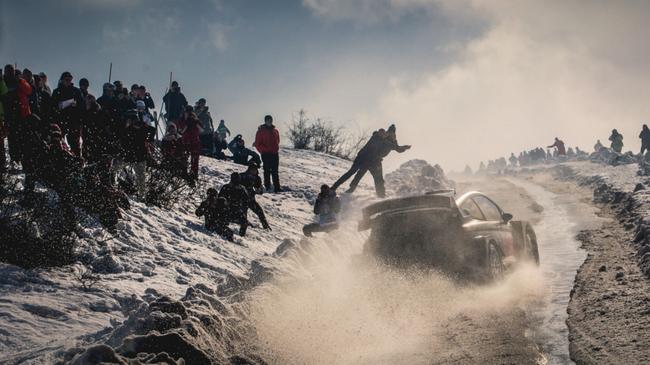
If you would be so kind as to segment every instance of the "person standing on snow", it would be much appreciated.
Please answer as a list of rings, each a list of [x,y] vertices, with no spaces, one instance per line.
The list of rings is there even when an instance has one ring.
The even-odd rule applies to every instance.
[[[546,147],[549,148],[557,148],[557,152],[558,156],[566,156],[566,150],[564,142],[557,137],[555,137],[554,144]]]
[[[254,163],[251,163],[246,171],[240,175],[242,184],[247,190],[249,197],[249,202],[248,206],[258,217],[264,229],[271,229],[265,216],[263,209],[256,200],[255,196],[263,193],[263,189],[262,182],[259,176],[259,172],[258,165]]]
[[[229,129],[225,126],[225,122],[222,118],[222,120],[220,120],[219,124],[216,130],[218,138],[222,141],[226,141],[227,137],[231,135],[231,133]]]
[[[646,124],[644,124],[642,128],[642,130],[639,136],[641,140],[641,148],[640,153],[643,155],[646,151],[650,150],[650,130]]]
[[[321,186],[321,190],[316,200],[314,207],[314,213],[319,215],[319,222],[308,224],[303,227],[303,232],[305,236],[312,237],[312,234],[316,232],[329,232],[338,229],[337,215],[340,211],[340,200],[337,196],[335,190],[330,189],[328,185],[325,184]]]
[[[609,141],[611,141],[611,146],[610,146],[615,152],[620,153],[622,152],[623,144],[623,136],[615,129],[613,129],[612,132],[611,136],[609,137]]]
[[[178,123],[178,129],[181,135],[186,151],[190,156],[190,179],[197,180],[199,171],[199,158],[201,150],[200,135],[202,131],[201,124],[196,115],[191,109],[191,107],[188,107],[182,119]]]
[[[53,102],[58,112],[58,116],[55,117],[61,128],[70,148],[75,155],[81,156],[81,114],[85,107],[85,103],[80,89],[76,88],[72,83],[73,77],[70,72],[65,72],[61,75],[59,87],[54,90],[52,97]]]
[[[370,139],[359,152],[354,160],[351,168],[332,185],[331,189],[335,190],[353,175],[355,176],[346,193],[353,193],[363,177],[369,170],[373,178],[377,196],[382,198],[385,197],[385,192],[382,163],[383,159],[392,151],[396,151],[401,154],[412,147],[409,145],[400,146],[397,142],[396,137],[396,129],[395,125],[391,125],[388,130],[380,129],[374,132]]]
[[[271,191],[271,178],[273,183],[273,192],[278,193],[282,191],[279,179],[279,175],[278,171],[279,167],[279,151],[280,137],[279,132],[273,124],[273,119],[271,115],[266,115],[264,119],[264,123],[258,128],[253,146],[261,153],[264,172],[264,185],[267,191]]]
[[[206,99],[200,98],[195,105],[194,110],[201,124],[203,130],[200,135],[200,141],[203,154],[208,155],[212,155],[214,148],[214,127],[212,118],[209,111],[209,108],[206,104]]]
[[[148,132],[143,123],[138,117],[137,111],[133,110],[126,113],[126,128],[122,139],[123,153],[122,161],[116,165],[118,171],[126,165],[130,165],[133,169],[136,176],[136,180],[135,184],[139,197],[143,200],[146,190],[146,178],[145,171],[147,162],[150,158],[150,153],[148,139]]]
[[[165,105],[166,114],[165,116],[168,123],[173,122],[177,122],[183,115],[185,109],[188,104],[187,100],[183,94],[181,93],[181,89],[177,81],[173,81],[171,85],[170,91],[163,97],[163,101]]]

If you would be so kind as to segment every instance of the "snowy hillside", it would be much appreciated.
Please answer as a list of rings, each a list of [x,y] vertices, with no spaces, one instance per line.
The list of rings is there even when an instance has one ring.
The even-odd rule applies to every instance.
[[[155,303],[195,299],[199,296],[210,302],[218,301],[217,294],[228,295],[235,293],[250,277],[266,270],[274,263],[262,264],[302,239],[302,226],[313,220],[312,205],[321,184],[334,182],[350,165],[348,161],[313,152],[284,149],[281,153],[280,178],[289,191],[279,194],[265,194],[257,198],[267,215],[272,231],[262,230],[255,214],[249,213],[249,218],[256,227],[251,227],[245,237],[236,236],[234,244],[204,230],[202,219],[193,214],[208,187],[220,188],[229,178],[231,172],[246,170],[244,166],[206,158],[202,159],[199,190],[190,201],[183,201],[170,211],[133,201],[114,237],[99,226],[85,227],[79,262],[72,266],[44,270],[27,270],[0,263],[0,340],[0,363],[48,363],[64,357],[70,360],[88,344],[107,342],[115,347],[120,345],[125,336],[136,333],[145,334],[151,329],[134,323],[150,321]],[[361,185],[353,200],[344,198],[345,219],[358,213],[364,201],[375,200],[369,176]],[[84,290],[80,273],[91,270],[99,276],[99,281]],[[347,232],[355,232],[356,219],[348,219],[346,225]],[[409,180],[409,173],[420,173],[410,169],[399,176]],[[155,322],[154,328],[164,321]],[[228,352],[221,349],[214,353]]]

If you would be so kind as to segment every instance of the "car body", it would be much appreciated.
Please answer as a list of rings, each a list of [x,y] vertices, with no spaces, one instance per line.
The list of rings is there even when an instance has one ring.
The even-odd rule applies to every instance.
[[[539,258],[535,233],[529,222],[512,220],[512,215],[504,212],[492,199],[480,192],[468,192],[455,200],[453,191],[438,191],[424,195],[390,199],[375,203],[363,209],[363,218],[359,225],[359,230],[371,230],[365,250],[393,264],[404,265],[414,264],[432,266],[450,273],[477,275],[482,278],[495,279],[517,264],[526,261],[538,264]]]

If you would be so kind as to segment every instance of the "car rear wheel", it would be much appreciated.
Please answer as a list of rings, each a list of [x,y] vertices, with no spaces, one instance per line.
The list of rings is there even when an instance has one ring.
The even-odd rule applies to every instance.
[[[495,281],[503,278],[505,272],[505,268],[503,264],[502,257],[499,251],[496,246],[492,243],[488,244],[487,261],[487,278],[491,281]]]

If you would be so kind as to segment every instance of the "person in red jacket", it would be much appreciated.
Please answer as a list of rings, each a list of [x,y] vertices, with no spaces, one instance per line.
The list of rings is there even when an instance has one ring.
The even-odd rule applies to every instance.
[[[183,118],[179,122],[178,129],[182,136],[182,139],[186,152],[190,154],[190,178],[194,180],[198,179],[199,163],[199,158],[201,150],[200,134],[203,130],[201,123],[196,114],[188,107],[184,114]]]
[[[273,119],[271,115],[265,115],[264,124],[259,127],[256,134],[255,141],[253,145],[261,154],[264,172],[264,185],[267,191],[271,191],[271,177],[273,182],[273,191],[277,193],[282,191],[280,185],[278,172],[279,162],[279,147],[280,139],[279,132],[273,124]]]

